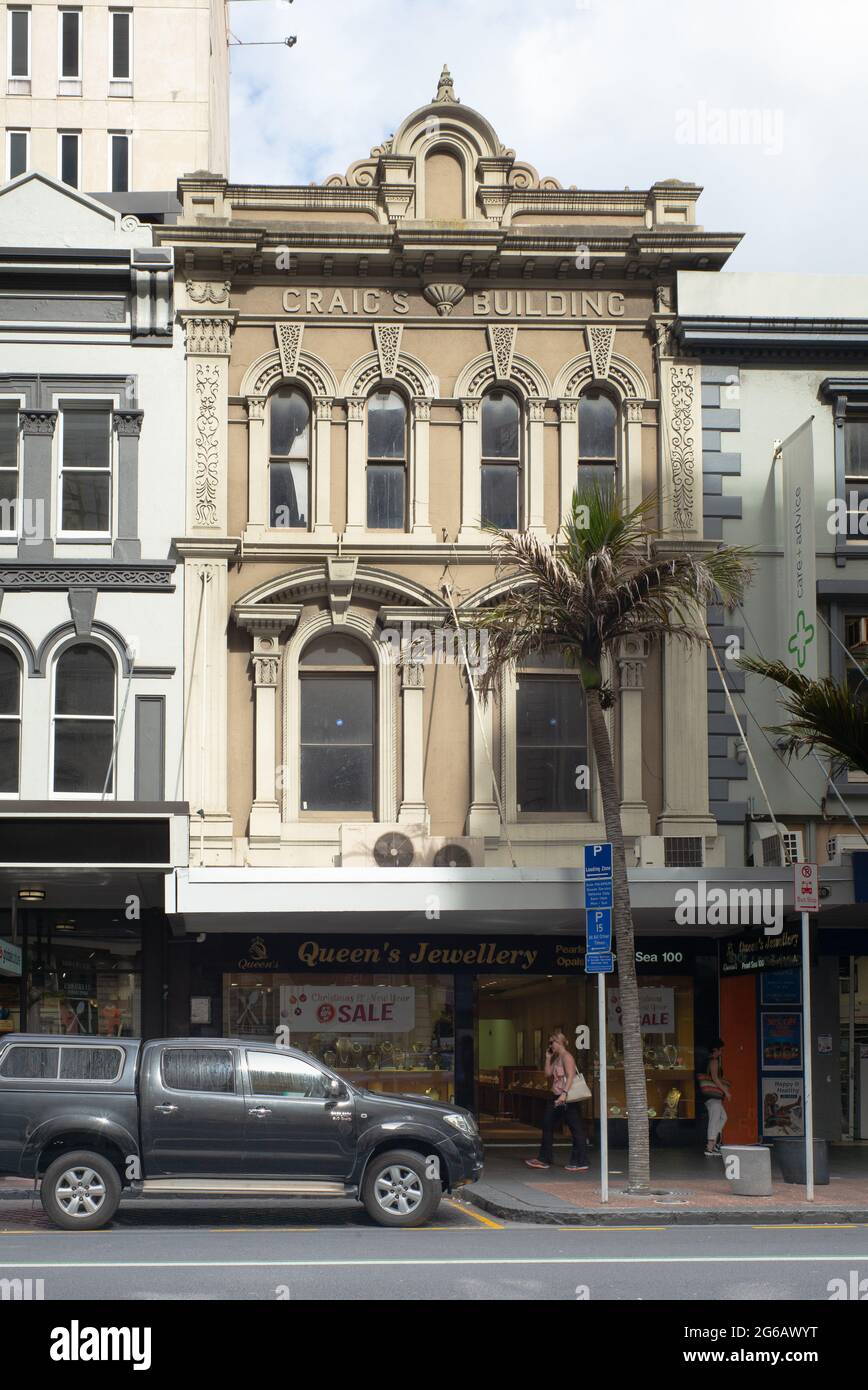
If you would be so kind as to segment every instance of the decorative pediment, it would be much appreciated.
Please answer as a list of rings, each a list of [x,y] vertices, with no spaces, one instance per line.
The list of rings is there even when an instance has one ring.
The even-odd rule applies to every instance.
[[[271,630],[276,624],[288,625],[298,616],[304,604],[318,597],[327,603],[334,616],[339,612],[345,615],[350,602],[362,598],[387,607],[390,613],[397,609],[406,610],[411,617],[423,610],[433,614],[449,612],[441,597],[405,576],[384,571],[363,563],[358,557],[343,555],[271,579],[251,590],[233,605],[233,616],[238,624],[252,631],[255,624],[259,630]]]

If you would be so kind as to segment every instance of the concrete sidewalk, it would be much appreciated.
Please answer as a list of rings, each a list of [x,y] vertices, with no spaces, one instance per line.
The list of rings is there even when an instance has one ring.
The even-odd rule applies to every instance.
[[[868,1144],[829,1145],[830,1184],[815,1187],[815,1201],[807,1202],[804,1186],[783,1182],[772,1151],[773,1196],[747,1197],[731,1194],[720,1159],[705,1159],[701,1150],[679,1149],[652,1152],[652,1192],[646,1196],[626,1195],[627,1153],[619,1150],[609,1151],[610,1197],[607,1206],[601,1203],[598,1152],[591,1150],[589,1172],[569,1175],[563,1168],[569,1157],[569,1144],[555,1148],[555,1164],[548,1170],[527,1169],[524,1159],[536,1156],[536,1146],[487,1145],[484,1180],[459,1191],[462,1199],[503,1220],[560,1225],[690,1224],[737,1223],[759,1224],[816,1223],[868,1223]]]

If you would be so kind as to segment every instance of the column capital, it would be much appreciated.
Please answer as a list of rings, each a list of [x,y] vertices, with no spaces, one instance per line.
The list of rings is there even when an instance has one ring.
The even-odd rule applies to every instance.
[[[563,398],[558,401],[559,411],[559,416],[561,423],[576,424],[578,419],[578,398]]]
[[[40,410],[26,409],[19,412],[22,434],[26,436],[53,436],[58,416],[58,410]]]
[[[329,396],[314,396],[313,401],[315,418],[318,422],[321,421],[331,422],[332,416],[333,398]]]
[[[347,417],[348,421],[353,422],[359,422],[363,421],[366,402],[366,398],[361,396],[351,396],[346,399]]]
[[[267,401],[267,395],[256,393],[246,396],[246,406],[249,421],[261,421],[264,419]]]
[[[626,420],[628,424],[641,424],[642,420],[642,414],[645,403],[642,399],[632,398],[624,401],[624,409]]]
[[[402,662],[401,667],[401,674],[402,690],[411,689],[424,689],[425,683],[425,666],[423,662],[410,659]]]
[[[239,314],[234,311],[226,311],[218,314],[199,311],[181,312],[180,318],[185,332],[187,356],[229,357],[231,350],[231,339]]]
[[[461,398],[462,422],[477,422],[480,418],[480,411],[481,401],[479,397]]]
[[[251,658],[251,662],[254,672],[254,682],[256,687],[277,687],[280,665],[280,655],[262,656],[254,654]]]
[[[119,437],[140,438],[144,412],[140,410],[114,410],[112,417],[113,428]]]
[[[414,396],[412,399],[413,413],[414,419],[418,421],[426,422],[430,421],[431,409],[431,398]]]
[[[545,397],[528,397],[527,403],[529,418],[532,423],[543,423],[545,418],[545,408],[547,403]]]

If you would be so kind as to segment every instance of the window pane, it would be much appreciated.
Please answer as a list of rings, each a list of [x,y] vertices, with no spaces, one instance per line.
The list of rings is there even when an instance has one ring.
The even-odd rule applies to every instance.
[[[10,180],[25,172],[27,167],[27,135],[23,132],[11,132],[9,139],[9,165],[8,176]]]
[[[271,454],[308,458],[309,407],[305,398],[300,392],[291,388],[282,388],[271,396]]]
[[[10,470],[0,470],[0,532],[16,532],[17,526],[16,506],[18,481],[17,472]]]
[[[367,525],[369,529],[392,529],[403,530],[405,525],[405,470],[403,465],[369,464],[367,470]]]
[[[305,649],[300,661],[300,665],[324,666],[329,665],[370,667],[374,660],[361,643],[341,634],[330,632],[311,641]]]
[[[12,12],[11,21],[11,59],[10,76],[15,77],[27,77],[29,70],[29,12],[18,10]]]
[[[481,517],[483,525],[491,525],[504,529],[515,529],[518,525],[518,466],[511,464],[483,464],[481,472]]]
[[[79,181],[78,156],[78,135],[61,135],[61,180],[69,186],[77,188]]]
[[[7,648],[0,646],[0,715],[19,714],[20,668],[18,661],[13,652]]]
[[[17,793],[19,789],[19,754],[20,726],[17,719],[0,719],[0,792]]]
[[[866,535],[866,515],[868,515],[868,483],[856,485],[852,477],[847,483],[845,491],[847,511],[847,535],[857,539],[864,540]]]
[[[586,725],[584,697],[578,680],[523,677],[519,680],[516,701],[517,731],[517,800],[522,812],[573,812],[587,809],[587,790],[575,788],[576,768],[587,764]]]
[[[368,458],[404,459],[406,410],[402,397],[394,391],[383,391],[371,396],[368,405]]]
[[[587,763],[586,750],[579,748],[546,749],[529,747],[517,750],[517,801],[522,812],[572,813],[587,810],[588,791],[576,789],[576,768]]]
[[[489,391],[483,399],[481,410],[482,432],[482,457],[487,458],[506,458],[519,459],[519,433],[520,411],[517,401],[510,393],[502,391]]]
[[[308,485],[309,473],[307,461],[301,460],[290,462],[272,462],[269,469],[270,485],[270,524],[274,527],[306,528],[308,524]]]
[[[18,424],[18,409],[5,406],[0,409],[0,468],[8,467],[15,468],[17,464]]]
[[[130,14],[115,11],[112,15],[112,78],[122,80],[130,78]]]
[[[587,464],[581,463],[578,470],[578,484],[581,489],[589,488],[598,490],[602,494],[611,498],[615,490],[615,467],[611,464]]]
[[[371,745],[373,741],[373,677],[361,674],[346,677],[304,675],[301,684],[301,744],[354,745]]]
[[[66,531],[105,532],[110,531],[110,476],[106,473],[66,472],[63,477],[62,529]]]
[[[61,1047],[60,1078],[83,1080],[111,1081],[119,1075],[123,1062],[123,1052],[113,1047]]]
[[[311,1097],[325,1098],[328,1094],[325,1074],[315,1067],[297,1058],[262,1052],[247,1051],[247,1062],[252,1094],[258,1095],[306,1098]]]
[[[113,135],[111,139],[112,191],[119,192],[129,192],[129,138],[124,135]]]
[[[579,404],[579,452],[581,458],[616,458],[617,409],[610,397],[603,392],[591,389],[582,394]]]
[[[82,467],[108,470],[110,466],[110,413],[106,410],[88,410],[64,409],[62,418],[63,440],[63,467]]]
[[[102,793],[110,767],[114,733],[114,721],[100,721],[64,719],[55,722],[54,790],[58,792],[79,793]],[[107,792],[113,790],[113,777],[108,777]]]
[[[61,76],[65,78],[79,78],[79,62],[78,41],[80,17],[79,13],[74,11],[61,11]]]
[[[61,715],[113,716],[114,710],[115,667],[107,652],[92,643],[79,643],[67,649],[58,660],[55,699],[55,713]]]
[[[373,811],[373,757],[372,748],[309,746],[303,746],[301,752],[301,804],[304,811]]]
[[[233,1060],[231,1052],[218,1049],[170,1049],[165,1050],[162,1057],[162,1074],[164,1085],[176,1089],[226,1093],[233,1093],[235,1089]]]
[[[868,421],[846,421],[845,428],[845,471],[847,475],[862,476],[868,475]]]
[[[517,697],[517,738],[520,744],[557,745],[564,743],[579,744],[584,742],[585,722],[584,697],[579,679],[541,679],[521,677],[518,684]]]
[[[3,1076],[24,1079],[51,1079],[57,1077],[59,1047],[13,1046],[4,1058],[0,1072]]]

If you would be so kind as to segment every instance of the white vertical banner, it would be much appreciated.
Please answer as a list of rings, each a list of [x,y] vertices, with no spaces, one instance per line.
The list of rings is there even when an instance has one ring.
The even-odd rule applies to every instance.
[[[781,446],[782,465],[785,568],[784,573],[782,626],[783,662],[809,679],[816,679],[818,674],[817,646],[815,501],[812,428],[813,417],[810,418],[786,439]]]

